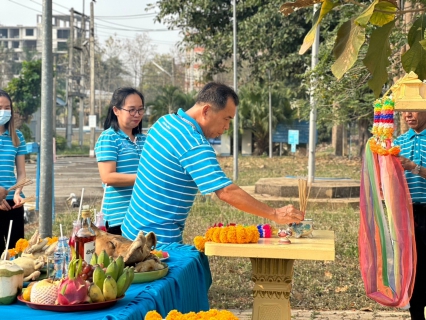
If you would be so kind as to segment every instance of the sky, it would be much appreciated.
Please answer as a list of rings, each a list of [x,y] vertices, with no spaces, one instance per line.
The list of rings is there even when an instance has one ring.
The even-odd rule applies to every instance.
[[[145,11],[149,3],[155,3],[156,0],[96,0],[94,7],[95,21],[95,36],[99,37],[101,44],[110,36],[116,36],[121,39],[130,39],[134,38],[136,34],[144,32],[149,36],[156,48],[156,52],[162,54],[170,53],[176,44],[182,37],[177,30],[167,30],[167,26],[154,22],[155,14],[159,9]],[[37,26],[37,15],[42,13],[42,0],[1,0],[1,6],[0,25],[9,26],[15,26],[19,25],[28,26]],[[69,14],[71,7],[76,11],[83,12],[83,2],[84,4],[84,13],[90,16],[90,0],[53,0],[52,5],[53,15]]]

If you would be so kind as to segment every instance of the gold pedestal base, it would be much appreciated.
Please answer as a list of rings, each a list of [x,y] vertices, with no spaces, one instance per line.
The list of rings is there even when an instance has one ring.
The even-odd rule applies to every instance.
[[[252,280],[255,284],[253,291],[254,301],[253,305],[252,320],[291,320],[291,311],[289,298],[292,286],[294,260],[290,259],[251,258],[250,258],[252,265]]]

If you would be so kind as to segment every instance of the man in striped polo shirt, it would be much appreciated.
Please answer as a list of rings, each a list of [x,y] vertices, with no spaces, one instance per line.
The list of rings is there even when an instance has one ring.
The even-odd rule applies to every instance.
[[[401,150],[399,157],[403,168],[406,170],[405,174],[413,205],[413,210],[415,225],[415,235],[417,254],[417,260],[416,275],[413,293],[410,302],[410,312],[412,320],[425,319],[424,310],[426,303],[426,273],[424,272],[426,268],[426,169],[424,165],[426,158],[426,112],[403,112],[402,114],[410,129],[405,133],[399,136],[394,142],[394,144],[400,146]]]
[[[219,83],[210,82],[198,94],[195,105],[185,113],[181,108],[177,113],[163,116],[152,126],[148,134],[140,160],[130,204],[122,225],[122,234],[127,238],[133,240],[141,229],[145,232],[153,231],[157,236],[159,244],[182,242],[182,234],[185,226],[185,222],[198,190],[203,194],[215,192],[218,198],[243,211],[272,220],[280,224],[298,222],[303,219],[303,213],[296,209],[291,205],[276,209],[256,200],[228,179],[220,167],[214,150],[207,139],[220,136],[229,128],[230,122],[234,118],[239,100],[235,92],[227,86]]]

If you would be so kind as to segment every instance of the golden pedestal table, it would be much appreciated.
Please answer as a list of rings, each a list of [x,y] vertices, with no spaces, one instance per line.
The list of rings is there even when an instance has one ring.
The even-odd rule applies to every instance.
[[[232,244],[208,242],[205,245],[205,254],[212,256],[245,257],[250,258],[252,265],[252,280],[255,284],[253,290],[254,299],[252,315],[252,320],[291,320],[290,295],[293,277],[293,268],[294,260],[298,259],[307,260],[334,260],[335,254],[334,231],[314,230],[313,237],[305,238],[291,238],[291,244],[279,244],[279,237],[269,238],[260,238],[257,244]]]

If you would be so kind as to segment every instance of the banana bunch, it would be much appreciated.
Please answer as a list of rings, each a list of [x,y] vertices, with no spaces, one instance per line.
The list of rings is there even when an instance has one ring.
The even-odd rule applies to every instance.
[[[124,267],[124,260],[122,256],[120,256],[115,260],[111,258],[112,262],[104,251],[99,255],[93,274],[93,281],[90,285],[88,291],[88,295],[92,303],[102,302],[117,299],[115,298],[122,297],[132,282],[134,277],[134,267]],[[101,265],[105,266],[108,260],[108,263],[106,269],[101,267]]]

